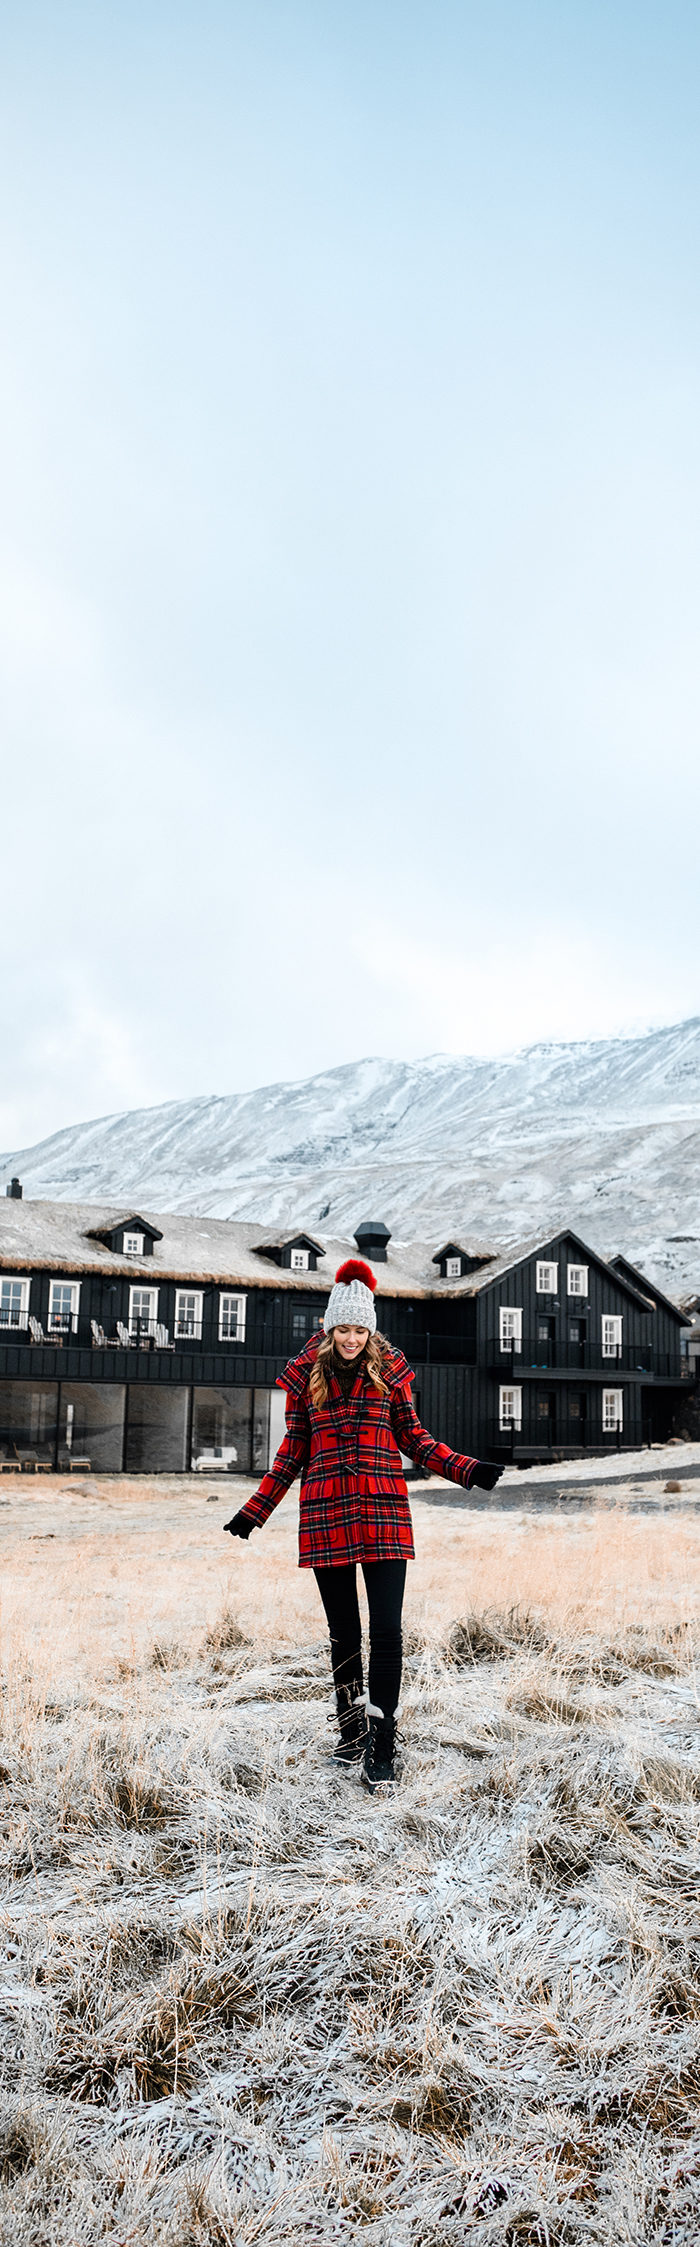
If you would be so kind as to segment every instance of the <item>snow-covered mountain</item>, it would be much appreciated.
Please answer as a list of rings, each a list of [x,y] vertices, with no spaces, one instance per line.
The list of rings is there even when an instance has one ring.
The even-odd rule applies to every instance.
[[[498,1059],[433,1057],[412,1064],[365,1059],[298,1082],[268,1086],[245,1095],[195,1098],[70,1127],[35,1146],[0,1157],[2,1177],[18,1173],[32,1198],[129,1202],[152,1211],[190,1211],[346,1233],[365,1217],[380,1217],[398,1238],[441,1239],[452,1233],[503,1246],[566,1221],[605,1253],[620,1248],[674,1293],[700,1288],[700,1018],[632,1039],[532,1046]]]

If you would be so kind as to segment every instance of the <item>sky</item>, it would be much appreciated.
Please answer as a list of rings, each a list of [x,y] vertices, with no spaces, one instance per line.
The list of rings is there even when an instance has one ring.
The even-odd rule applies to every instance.
[[[693,0],[352,0],[109,0],[6,0],[0,27],[0,649],[3,974],[0,978],[0,1148],[12,1151],[86,1116],[302,1076],[360,1056],[505,1051],[538,1039],[605,1037],[698,1013],[700,374],[700,14]]]

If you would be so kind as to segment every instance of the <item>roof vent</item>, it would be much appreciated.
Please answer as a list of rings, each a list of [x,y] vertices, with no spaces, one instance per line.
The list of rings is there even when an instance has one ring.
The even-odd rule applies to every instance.
[[[23,1199],[23,1189],[22,1184],[19,1178],[13,1177],[10,1182],[6,1187],[6,1197],[18,1200]]]
[[[390,1232],[381,1221],[364,1221],[355,1230],[354,1237],[360,1254],[374,1264],[387,1261],[387,1245],[391,1237]]]

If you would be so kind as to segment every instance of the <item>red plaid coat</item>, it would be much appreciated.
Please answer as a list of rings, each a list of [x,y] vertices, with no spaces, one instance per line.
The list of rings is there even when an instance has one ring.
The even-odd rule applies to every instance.
[[[331,1374],[327,1404],[320,1408],[311,1401],[308,1383],[321,1338],[315,1335],[285,1370],[278,1384],[286,1390],[286,1433],[273,1465],[242,1512],[256,1525],[262,1525],[300,1473],[299,1561],[301,1567],[320,1567],[381,1559],[414,1557],[412,1525],[400,1454],[466,1488],[477,1461],[435,1441],[418,1422],[409,1393],[414,1377],[401,1352],[392,1349],[387,1370],[388,1392],[381,1397],[362,1372],[346,1401],[336,1374]]]

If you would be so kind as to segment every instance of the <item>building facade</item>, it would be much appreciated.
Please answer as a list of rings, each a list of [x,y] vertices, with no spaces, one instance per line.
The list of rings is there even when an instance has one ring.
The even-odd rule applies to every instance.
[[[383,1224],[359,1224],[353,1241],[323,1239],[301,1231],[273,1235],[259,1226],[209,1218],[143,1214],[135,1210],[25,1201],[16,1187],[0,1204],[0,1469],[34,1465],[111,1472],[264,1472],[283,1433],[284,1398],[276,1383],[286,1362],[318,1327],[338,1263],[359,1250],[376,1268],[378,1325],[416,1370],[415,1408],[431,1431],[459,1449],[522,1462],[637,1445],[666,1436],[698,1362],[682,1349],[689,1318],[621,1256],[607,1261],[568,1230],[505,1255],[470,1242],[395,1244]]]

